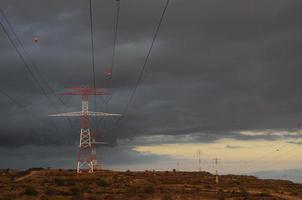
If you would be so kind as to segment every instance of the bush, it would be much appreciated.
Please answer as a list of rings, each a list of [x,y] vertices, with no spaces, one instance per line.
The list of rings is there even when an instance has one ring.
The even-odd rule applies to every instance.
[[[65,180],[56,178],[54,180],[54,184],[58,186],[64,186],[65,182]]]
[[[291,191],[290,194],[293,196],[298,196],[299,194],[299,193],[295,191]]]
[[[52,196],[57,194],[58,193],[54,188],[48,187],[44,190],[44,191],[47,196]]]
[[[259,194],[261,195],[259,196],[264,197],[270,197],[271,195],[265,192],[263,192]]]
[[[240,190],[241,195],[243,196],[244,200],[246,200],[250,199],[249,194],[245,189],[246,188],[241,188],[243,187],[239,188]]]
[[[218,194],[218,200],[225,200],[225,195],[223,190],[221,189],[219,189]]]
[[[155,192],[155,188],[153,184],[149,183],[148,183],[142,186],[142,192],[150,194]]]
[[[55,188],[49,187],[48,187],[47,188],[46,187],[44,191],[47,196],[51,196],[59,194],[58,193],[57,189],[56,191]]]
[[[109,184],[106,180],[100,179],[96,181],[96,184],[100,187],[109,187],[110,186],[110,182]]]
[[[91,194],[87,197],[87,200],[97,200],[102,199],[102,197],[101,199],[99,195]]]
[[[167,194],[166,194],[160,199],[163,200],[173,200],[171,196]]]
[[[130,185],[129,189],[128,187],[128,192],[134,194],[140,194],[144,193],[151,194],[155,192],[155,186],[151,183],[140,183],[142,184],[138,184]]]
[[[27,195],[36,196],[38,193],[36,189],[32,186],[27,186],[25,189],[24,194]]]
[[[40,200],[48,200],[48,197],[44,195],[43,194],[40,198]]]
[[[65,186],[74,186],[76,184],[76,180],[72,179],[66,179],[65,184]]]
[[[74,187],[70,188],[70,191],[72,195],[72,200],[83,200],[84,198],[82,193],[81,188],[77,187]]]
[[[35,171],[41,171],[45,169],[41,167],[37,167],[39,168],[30,168],[25,171],[29,171],[27,172]]]
[[[92,184],[94,180],[90,178],[84,178],[80,179],[80,182],[83,184],[88,185]]]
[[[61,190],[57,188],[57,189],[52,187],[48,187],[44,189],[44,193],[48,196],[63,196],[70,195],[70,192],[63,190]]]
[[[63,179],[55,178],[54,180],[54,184],[58,186],[74,186],[76,182],[74,179]]]
[[[70,187],[70,191],[72,195],[77,196],[81,194],[81,192],[80,188],[76,187],[72,187],[71,189]]]

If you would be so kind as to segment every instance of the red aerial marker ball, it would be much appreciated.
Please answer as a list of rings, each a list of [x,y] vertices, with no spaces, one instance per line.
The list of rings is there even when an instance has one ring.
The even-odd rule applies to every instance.
[[[35,38],[34,36],[32,40],[35,44],[36,43],[40,40],[39,39],[36,35]]]
[[[110,71],[108,71],[107,74],[107,76],[112,76],[112,72]]]
[[[302,122],[299,122],[297,125],[297,129],[300,130],[302,130]]]

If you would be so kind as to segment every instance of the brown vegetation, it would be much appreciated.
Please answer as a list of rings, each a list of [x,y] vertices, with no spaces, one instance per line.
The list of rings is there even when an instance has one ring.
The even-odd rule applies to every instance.
[[[94,175],[88,174],[76,175],[75,171],[71,170],[52,170],[33,169],[22,172],[7,170],[0,170],[0,200],[7,200],[11,199],[18,200],[33,200],[33,199],[46,200],[145,200],[205,200],[209,199],[228,200],[234,199],[239,200],[251,200],[255,199],[264,200],[279,200],[284,199],[293,200],[302,199],[302,185],[293,183],[289,181],[275,180],[262,180],[249,176],[242,176],[228,175],[220,177],[220,184],[216,186],[214,176],[205,172],[137,172],[130,172],[98,171]]]

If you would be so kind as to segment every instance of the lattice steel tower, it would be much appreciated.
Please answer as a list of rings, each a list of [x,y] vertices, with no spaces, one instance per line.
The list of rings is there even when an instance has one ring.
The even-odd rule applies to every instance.
[[[69,87],[67,92],[61,93],[63,95],[81,95],[82,99],[82,111],[78,112],[72,112],[57,114],[53,114],[48,116],[59,117],[81,117],[81,122],[80,141],[78,149],[77,164],[77,173],[81,173],[85,169],[92,173],[98,165],[97,161],[96,154],[95,144],[99,144],[102,142],[96,142],[95,133],[90,130],[89,125],[89,116],[96,117],[106,117],[121,116],[120,114],[116,114],[100,112],[93,112],[89,111],[89,103],[88,99],[90,95],[111,95],[105,92],[100,88],[80,87]]]

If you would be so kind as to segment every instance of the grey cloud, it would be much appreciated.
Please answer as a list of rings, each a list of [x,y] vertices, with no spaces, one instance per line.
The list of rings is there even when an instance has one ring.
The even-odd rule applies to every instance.
[[[226,145],[225,147],[229,149],[239,149],[244,147],[232,145]]]
[[[258,138],[278,139],[272,136],[258,136],[253,137],[236,135],[233,131],[260,129],[289,129],[295,126],[301,119],[302,110],[300,89],[301,85],[301,39],[300,13],[301,2],[297,0],[282,1],[270,0],[245,2],[241,1],[224,2],[220,0],[199,1],[193,0],[187,1],[173,0],[168,10],[141,84],[127,114],[118,127],[114,127],[114,120],[106,120],[106,125],[102,124],[102,133],[113,146],[118,139],[133,139],[140,136],[200,134],[200,141],[208,142],[221,138],[232,137],[250,140]],[[91,84],[92,80],[90,56],[88,2],[77,0],[72,4],[68,1],[40,1],[34,0],[23,2],[19,0],[5,0],[0,3],[21,39],[37,65],[41,74],[58,94],[65,86]],[[113,83],[109,89],[113,94],[113,100],[106,107],[98,97],[98,109],[115,112],[122,112],[134,85],[148,48],[164,1],[146,1],[130,0],[121,2],[121,15],[118,39],[117,64],[114,70]],[[71,131],[64,119],[53,119],[62,133],[43,131],[43,127],[10,103],[5,97],[1,96],[1,111],[0,118],[2,123],[1,138],[10,140],[7,144],[1,143],[2,148],[26,145],[56,145],[73,144],[77,142],[79,123],[79,119],[72,119],[75,126]],[[0,75],[1,87],[31,110],[47,121],[47,114],[56,112],[34,84],[2,31],[0,37],[1,64]],[[112,44],[114,1],[94,1],[94,6],[97,85],[107,87],[105,72],[110,67]],[[59,112],[80,110],[80,99],[72,97],[68,100],[68,107],[61,106],[55,97],[51,97]],[[34,130],[44,137],[41,141],[34,136],[29,136]],[[32,44],[31,38],[36,35],[40,38],[39,44]],[[64,140],[60,142],[56,138],[64,133]]]
[[[302,145],[302,142],[289,141],[288,143],[290,144],[301,145]]]
[[[1,154],[1,159],[6,161],[0,163],[0,168],[9,168],[24,169],[34,167],[41,167],[64,168],[74,168],[76,164],[76,154],[77,146],[75,143],[74,145],[54,146],[38,146],[34,145],[28,146],[18,147],[10,149],[8,148],[0,148]],[[98,157],[98,161],[102,164],[104,168],[115,168],[127,166],[144,165],[144,166],[153,164],[155,165],[164,159],[168,159],[172,161],[175,160],[168,156],[161,156],[149,154],[142,154],[133,150],[132,151],[132,146],[119,145],[114,147],[101,147],[97,148]]]

